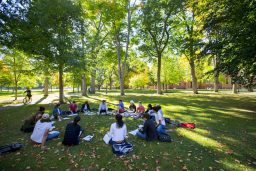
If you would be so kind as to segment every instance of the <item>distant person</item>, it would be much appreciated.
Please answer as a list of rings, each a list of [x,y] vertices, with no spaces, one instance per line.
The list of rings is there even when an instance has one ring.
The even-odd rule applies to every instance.
[[[136,112],[140,114],[144,113],[145,111],[145,110],[144,106],[143,106],[141,101],[140,100],[136,111]]]
[[[69,105],[69,109],[73,115],[74,114],[78,112],[78,110],[77,112],[78,107],[75,101],[74,101]]]
[[[30,89],[29,88],[28,86],[26,89],[27,90],[23,92],[26,93],[26,97],[28,97],[28,101],[30,101],[32,96],[32,93]]]
[[[82,106],[80,110],[82,112],[86,112],[91,111],[90,106],[88,102],[89,101],[85,101],[83,105],[82,103]]]
[[[155,120],[157,124],[157,133],[160,134],[166,134],[166,125],[162,110],[161,111],[161,106],[159,105],[157,105],[153,107],[153,109],[156,113],[155,114]]]
[[[34,128],[37,121],[41,119],[42,115],[44,114],[45,108],[41,106],[40,106],[38,111],[32,116],[28,119],[25,120],[24,123],[21,128],[21,131],[26,132],[32,132]]]
[[[37,121],[37,122],[34,129],[32,134],[31,137],[32,142],[37,144],[41,144],[42,147],[44,147],[46,143],[47,140],[52,140],[50,139],[57,138],[59,136],[60,132],[56,131],[51,132],[52,128],[52,124],[50,118],[49,119],[49,114],[43,114],[41,119]]]
[[[99,106],[99,111],[98,109],[99,113],[99,114],[106,113],[107,113],[108,108],[106,102],[106,100],[102,100],[101,104]]]
[[[123,121],[122,119],[122,115],[118,114],[114,117],[116,118],[116,122],[112,124],[111,123],[110,132],[110,136],[112,137],[109,143],[109,144],[113,145],[111,144],[119,144],[125,142],[125,140],[127,136],[127,129],[126,125]]]
[[[155,125],[154,120],[153,122],[150,118],[150,115],[146,113],[144,113],[143,116],[144,122],[143,129],[142,131],[138,131],[136,134],[136,136],[145,140],[150,141],[157,139],[157,134]]]
[[[60,122],[62,119],[62,114],[63,114],[61,109],[60,108],[61,104],[59,103],[57,103],[54,107],[53,111],[53,115],[54,119],[58,119]]]
[[[124,105],[122,101],[123,100],[119,100],[119,103],[115,106],[119,106],[118,107],[117,113],[124,113],[125,112]]]
[[[135,105],[133,100],[131,100],[130,103],[129,110],[134,113],[136,112],[136,105]]]
[[[153,109],[153,107],[150,103],[149,105],[148,103],[147,110],[144,112],[147,113],[150,115],[150,119],[154,121],[155,121],[155,113]]]
[[[71,146],[73,145],[77,145],[79,144],[79,140],[81,135],[83,131],[83,130],[79,124],[80,120],[81,120],[80,116],[76,116],[74,119],[74,121],[69,123],[70,124],[67,124],[65,131],[64,138],[62,143],[65,145]]]

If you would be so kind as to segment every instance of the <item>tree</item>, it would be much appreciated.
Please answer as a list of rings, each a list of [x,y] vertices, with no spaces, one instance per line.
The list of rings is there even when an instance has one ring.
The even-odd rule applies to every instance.
[[[3,60],[4,64],[11,74],[13,84],[15,88],[15,99],[13,100],[17,100],[17,96],[18,84],[20,81],[22,77],[22,75],[27,74],[29,74],[31,70],[31,65],[28,59],[28,56],[23,52],[16,50],[12,50],[6,49],[5,51],[5,55],[3,58]]]
[[[151,0],[147,0],[143,5],[141,11],[141,30],[143,38],[143,44],[141,49],[149,53],[153,57],[157,57],[157,93],[161,95],[161,79],[160,81],[161,73],[161,62],[164,51],[169,43],[170,39],[172,35],[171,33],[173,28],[173,23],[174,19],[173,18],[177,13],[179,9],[181,1],[177,0],[173,1],[169,0],[161,0],[157,1]]]

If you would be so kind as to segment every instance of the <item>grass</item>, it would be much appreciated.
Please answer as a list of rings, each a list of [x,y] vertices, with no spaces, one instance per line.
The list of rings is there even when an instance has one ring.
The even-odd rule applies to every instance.
[[[80,145],[69,148],[61,145],[65,126],[68,121],[56,122],[56,128],[62,132],[60,138],[47,142],[47,147],[51,148],[43,152],[39,147],[35,147],[29,143],[30,134],[21,133],[19,130],[23,120],[35,112],[39,105],[28,105],[17,107],[0,109],[0,144],[2,145],[14,142],[20,142],[26,145],[23,149],[0,157],[0,169],[3,170],[92,170],[200,170],[255,170],[256,168],[252,163],[256,161],[256,150],[255,146],[256,136],[255,118],[256,104],[256,98],[255,94],[247,94],[233,95],[225,93],[214,94],[209,92],[197,95],[185,92],[175,91],[159,96],[146,91],[129,91],[126,96],[122,97],[118,96],[118,92],[110,92],[107,96],[102,92],[87,98],[76,96],[71,96],[71,100],[75,100],[79,103],[85,100],[89,100],[92,104],[92,107],[98,108],[98,100],[106,98],[108,102],[117,103],[121,97],[127,106],[131,99],[136,102],[142,101],[145,105],[149,103],[162,105],[165,116],[175,120],[179,120],[185,122],[192,122],[196,123],[196,129],[173,128],[168,125],[169,130],[174,142],[170,143],[152,142],[145,142],[129,134],[129,141],[135,145],[134,151],[122,158],[113,155],[110,146],[105,144],[102,140],[105,133],[109,130],[110,124],[115,121],[113,116],[82,116],[81,124],[85,131],[85,135],[90,134],[96,135],[91,142],[82,142]],[[126,117],[125,120],[129,131],[135,129],[138,124],[141,124],[142,120],[132,120]],[[45,105],[49,113],[53,106],[53,104]],[[68,106],[63,106],[65,110]]]

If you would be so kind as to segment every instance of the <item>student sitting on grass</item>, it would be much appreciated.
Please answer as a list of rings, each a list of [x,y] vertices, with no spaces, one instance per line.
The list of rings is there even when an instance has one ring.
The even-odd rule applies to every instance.
[[[82,135],[83,130],[79,124],[80,120],[81,120],[80,116],[76,116],[74,119],[74,121],[69,123],[70,124],[67,124],[65,131],[64,138],[62,143],[64,144],[62,145],[66,145],[70,146],[73,145],[77,145],[79,144],[79,140],[81,133]]]
[[[41,119],[38,121],[37,122],[34,129],[32,134],[31,137],[32,142],[36,144],[41,144],[41,145],[43,149],[47,140],[52,140],[50,139],[57,138],[61,132],[55,131],[50,132],[52,128],[52,123],[49,117],[49,114],[43,114]]]
[[[88,102],[89,101],[85,101],[84,105],[83,103],[80,111],[82,112],[86,112],[91,111],[90,106]]]
[[[119,100],[119,104],[115,105],[118,106],[118,110],[117,113],[124,113],[125,112],[124,105],[122,101],[123,100]]]
[[[133,100],[131,100],[130,103],[129,110],[134,113],[136,112],[136,105],[135,105]]]
[[[143,106],[141,101],[140,100],[136,111],[138,114],[141,114],[145,112],[145,110],[144,106]]]
[[[166,125],[162,110],[161,111],[161,106],[159,105],[157,105],[153,107],[153,109],[156,113],[155,114],[155,120],[157,124],[157,133],[160,134],[166,134],[166,130],[164,129],[166,129]]]
[[[40,106],[38,111],[32,116],[28,119],[27,118],[21,128],[21,131],[28,132],[32,132],[34,128],[37,121],[41,119],[42,115],[44,114],[45,108],[41,106]]]
[[[155,121],[155,113],[151,104],[148,104],[148,107],[146,111],[144,112],[147,113],[150,115],[150,119],[154,121]]]
[[[62,112],[60,108],[60,103],[57,103],[54,108],[53,111],[53,115],[54,119],[58,119],[60,122],[62,120],[62,116],[61,118]]]
[[[69,109],[71,112],[71,114],[74,114],[78,112],[78,110],[77,112],[78,107],[75,101],[74,101],[69,105]]]
[[[127,129],[126,125],[123,121],[122,119],[122,115],[118,114],[114,117],[116,118],[116,122],[112,124],[111,123],[110,132],[110,136],[112,137],[110,141],[109,140],[109,144],[113,145],[114,144],[119,144],[125,142],[125,140],[127,136]]]
[[[98,109],[99,113],[99,114],[106,113],[107,113],[108,108],[106,102],[106,100],[102,100],[102,102],[99,106],[99,111]]]
[[[136,134],[136,136],[140,138],[145,140],[150,141],[157,139],[157,135],[154,121],[151,120],[149,114],[146,113],[144,114],[143,115],[144,122],[143,129],[142,131],[138,131]]]

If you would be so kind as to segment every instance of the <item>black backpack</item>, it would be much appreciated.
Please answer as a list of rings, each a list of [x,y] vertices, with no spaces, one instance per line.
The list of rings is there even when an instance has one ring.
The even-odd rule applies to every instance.
[[[158,137],[159,141],[164,142],[172,142],[171,136],[167,134],[159,134]]]
[[[11,152],[13,152],[22,148],[24,146],[22,144],[18,143],[13,143],[15,144],[3,145],[5,146],[0,146],[0,155]]]

